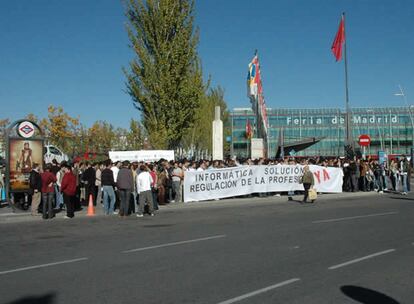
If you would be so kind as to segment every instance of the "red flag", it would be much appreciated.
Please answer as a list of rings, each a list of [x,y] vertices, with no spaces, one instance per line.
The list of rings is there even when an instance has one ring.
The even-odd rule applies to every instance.
[[[245,133],[246,131],[246,138],[249,139],[252,137],[252,126],[251,128],[250,120],[247,120],[246,128]]]
[[[331,49],[337,61],[341,60],[342,56],[342,46],[345,41],[345,32],[344,15],[342,15],[340,25],[339,23],[339,28],[332,45]]]

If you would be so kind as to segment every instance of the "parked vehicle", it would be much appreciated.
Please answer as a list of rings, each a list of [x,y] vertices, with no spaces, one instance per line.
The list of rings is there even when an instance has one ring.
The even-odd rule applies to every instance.
[[[60,149],[55,146],[51,145],[45,145],[44,148],[44,162],[47,163],[51,163],[53,159],[56,159],[57,162],[60,163],[63,161],[68,161],[69,159],[68,155],[64,154]]]

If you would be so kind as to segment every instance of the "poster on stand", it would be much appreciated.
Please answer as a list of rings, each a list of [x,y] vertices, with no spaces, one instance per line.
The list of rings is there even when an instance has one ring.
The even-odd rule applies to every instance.
[[[10,191],[15,192],[27,191],[30,189],[29,184],[29,176],[32,169],[34,163],[39,164],[41,168],[43,164],[43,140],[10,139],[9,146],[9,155],[10,177]]]

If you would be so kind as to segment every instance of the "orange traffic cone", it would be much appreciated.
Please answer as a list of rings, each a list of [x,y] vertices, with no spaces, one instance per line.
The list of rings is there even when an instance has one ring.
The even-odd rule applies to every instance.
[[[95,215],[95,211],[93,203],[93,198],[92,194],[90,194],[89,199],[88,209],[87,212],[87,216],[93,216]]]

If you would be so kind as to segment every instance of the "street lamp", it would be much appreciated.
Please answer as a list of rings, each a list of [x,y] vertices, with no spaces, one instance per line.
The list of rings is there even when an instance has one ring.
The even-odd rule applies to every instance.
[[[381,150],[384,151],[383,146],[383,140],[377,120],[375,116],[375,112],[371,109],[369,109],[368,108],[367,113],[370,112],[372,113],[377,129],[379,135]]]
[[[412,112],[411,110],[412,106],[409,106],[407,100],[406,96],[401,85],[400,84],[398,85],[400,93],[395,93],[394,96],[402,96],[404,102],[406,107],[408,108],[408,110],[410,118],[412,130],[412,146],[414,143],[414,124]]]

